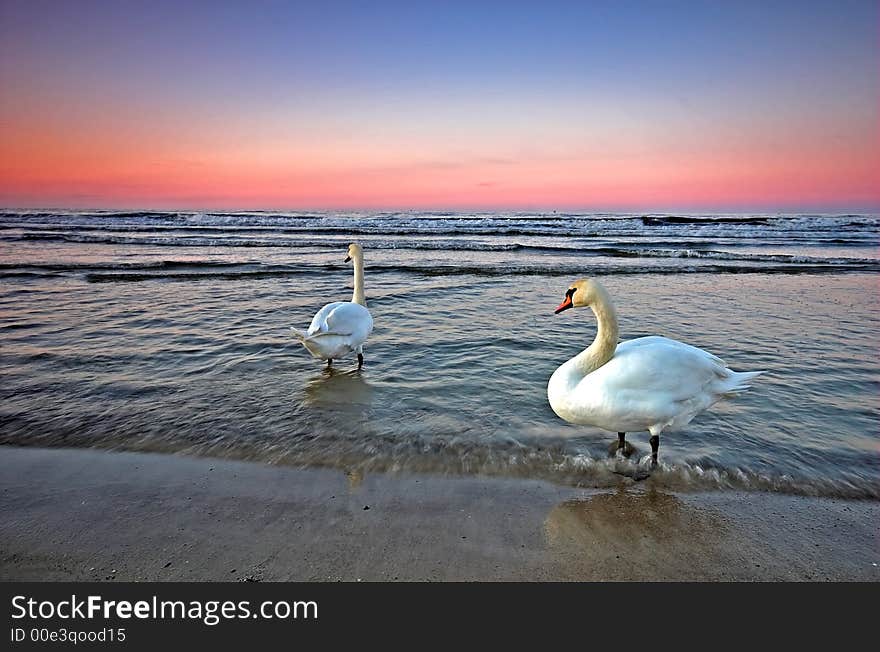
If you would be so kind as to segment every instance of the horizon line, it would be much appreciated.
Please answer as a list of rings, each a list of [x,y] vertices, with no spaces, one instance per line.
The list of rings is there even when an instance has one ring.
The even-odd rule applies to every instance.
[[[808,213],[829,214],[880,214],[880,206],[791,206],[769,207],[683,207],[679,208],[659,207],[643,208],[541,207],[502,206],[490,207],[435,206],[429,207],[403,207],[399,206],[367,207],[342,206],[334,207],[166,207],[155,207],[131,205],[107,206],[49,206],[7,205],[0,206],[0,210],[13,212],[20,211],[57,211],[146,212],[253,213],[276,212],[282,213],[321,212],[352,212],[375,213],[389,212],[416,213],[444,212],[451,213],[497,213],[502,212],[535,213],[623,214],[714,213],[737,214],[753,213],[800,214]]]

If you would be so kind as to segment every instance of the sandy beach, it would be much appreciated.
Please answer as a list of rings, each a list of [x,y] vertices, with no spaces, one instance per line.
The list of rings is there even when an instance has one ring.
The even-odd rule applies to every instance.
[[[650,482],[623,481],[618,490],[602,492],[528,480],[422,475],[348,474],[332,469],[302,469],[169,455],[4,447],[0,458],[0,580],[215,581],[427,581],[782,580],[880,580],[880,505],[875,501],[846,501],[755,492],[670,493],[652,490]]]

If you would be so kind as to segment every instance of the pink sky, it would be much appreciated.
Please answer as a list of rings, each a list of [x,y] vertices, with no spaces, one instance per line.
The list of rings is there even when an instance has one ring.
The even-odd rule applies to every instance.
[[[368,15],[350,17],[350,23],[312,21],[335,27],[309,40],[309,32],[289,36],[305,20],[299,11],[263,20],[241,9],[206,25],[203,14],[179,15],[163,3],[89,14],[58,4],[54,13],[8,6],[0,27],[0,204],[11,207],[319,209],[324,208],[512,208],[609,210],[720,209],[876,209],[880,204],[880,115],[878,108],[877,42],[859,14],[799,15],[800,24],[781,8],[773,16],[754,4],[727,8],[724,16],[694,10],[659,17],[617,8],[621,15],[602,14],[603,30],[594,30],[596,8],[573,4],[567,20],[534,11],[509,18],[499,33],[461,31],[461,16],[450,14],[448,25],[408,16],[423,31],[411,33]],[[536,20],[555,36],[530,41]],[[671,41],[658,31],[658,19],[685,41]],[[146,38],[145,20],[166,40]],[[877,13],[869,3],[858,10]]]

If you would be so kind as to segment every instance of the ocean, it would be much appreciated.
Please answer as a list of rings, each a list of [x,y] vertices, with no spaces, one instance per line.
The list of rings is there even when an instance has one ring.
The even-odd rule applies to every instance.
[[[194,212],[26,211],[0,210],[0,444],[147,451],[251,460],[263,463],[337,468],[350,473],[399,472],[526,477],[589,487],[613,487],[639,476],[650,453],[646,432],[627,435],[639,453],[628,460],[608,456],[615,433],[564,423],[549,408],[545,386],[554,369],[588,345],[596,331],[589,309],[552,314],[573,279],[598,277],[615,300],[623,340],[659,333],[718,354],[735,371],[766,370],[747,393],[704,412],[682,431],[664,433],[651,485],[679,491],[746,490],[877,500],[880,496],[880,293],[880,217],[873,215],[502,213],[410,212]],[[352,357],[327,370],[290,336],[289,326],[305,328],[322,304],[351,298],[352,269],[343,262],[349,242],[360,242],[366,255],[365,291],[375,323],[360,374]]]

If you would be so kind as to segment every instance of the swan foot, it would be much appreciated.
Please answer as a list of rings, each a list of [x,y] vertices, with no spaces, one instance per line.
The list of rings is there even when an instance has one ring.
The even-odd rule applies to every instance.
[[[625,458],[628,458],[638,451],[633,445],[625,440],[625,433],[618,432],[618,441],[610,444],[608,450],[609,456],[614,457],[619,454]]]
[[[635,482],[643,481],[651,477],[651,472],[641,467],[632,468],[622,467],[613,471],[613,473],[620,476],[629,478]]]
[[[660,439],[659,435],[652,435],[649,440],[652,449],[651,464],[652,468],[656,468],[658,461],[658,454]]]
[[[362,369],[364,359],[362,354],[359,353],[357,357],[358,357],[358,370]]]

